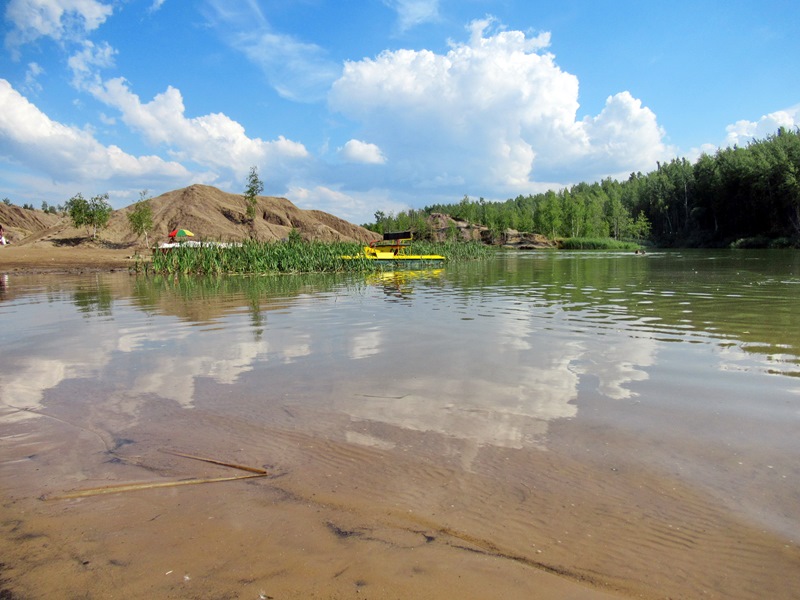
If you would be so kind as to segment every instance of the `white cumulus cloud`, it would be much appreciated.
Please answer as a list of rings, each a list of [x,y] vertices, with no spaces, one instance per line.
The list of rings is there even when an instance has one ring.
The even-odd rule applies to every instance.
[[[323,185],[306,186],[300,184],[288,186],[287,193],[288,198],[299,207],[308,210],[320,210],[334,215],[350,222],[359,224],[371,222],[376,211],[380,210],[386,213],[397,213],[408,208],[408,204],[393,200],[389,191],[384,189],[372,189],[364,191],[345,191]]]
[[[127,177],[162,177],[185,180],[189,174],[185,168],[176,162],[168,162],[156,156],[132,156],[114,145],[106,146],[100,143],[87,131],[53,121],[12,87],[8,81],[0,78],[0,155],[14,162],[46,173],[55,180],[81,181],[93,181]]]
[[[385,51],[373,59],[346,62],[342,76],[332,85],[328,105],[360,125],[361,136],[373,140],[387,155],[406,157],[394,165],[397,180],[412,180],[420,187],[434,187],[447,180],[458,182],[460,190],[491,190],[498,196],[529,192],[536,182],[557,181],[568,183],[654,167],[656,160],[670,156],[654,113],[625,91],[610,97],[600,115],[578,119],[578,78],[557,66],[554,55],[546,50],[551,43],[548,32],[530,38],[525,32],[500,30],[492,19],[472,22],[469,43],[453,43],[445,55],[426,50]]]
[[[657,122],[656,115],[628,92],[624,91],[609,97],[602,111],[595,117],[586,117],[581,124],[581,129],[585,134],[585,144],[581,146],[577,163],[584,162],[587,172],[604,172],[611,175],[624,177],[632,171],[641,168],[652,168],[658,160],[662,160],[673,152],[663,142],[664,132]]]
[[[81,45],[81,49],[68,58],[68,64],[73,74],[73,85],[79,89],[100,84],[99,69],[108,68],[114,66],[114,57],[118,52],[106,42],[95,44],[88,40],[84,40]]]
[[[143,103],[137,95],[132,92],[124,79],[116,78],[105,82],[102,86],[93,88],[93,94],[99,99],[120,111],[122,119],[126,125],[139,132],[151,143],[165,146],[175,158],[182,161],[189,160],[204,167],[231,173],[238,178],[243,178],[251,166],[258,165],[264,168],[282,168],[286,162],[307,158],[309,154],[304,145],[279,136],[276,141],[267,141],[247,136],[243,126],[222,113],[215,113],[196,117],[187,117],[181,92],[171,86],[164,92],[155,96],[150,102]]]
[[[763,116],[756,121],[741,120],[726,127],[727,134],[725,144],[731,146],[735,144],[743,146],[755,139],[763,139],[775,133],[779,128],[784,127],[790,129],[800,126],[800,103],[790,108],[774,112]]]
[[[56,40],[81,39],[88,33],[100,27],[113,12],[113,5],[95,0],[11,0],[6,7],[5,19],[13,25],[6,37],[6,47],[14,48],[42,37],[48,37]]]
[[[345,160],[349,162],[369,164],[385,164],[386,159],[378,146],[373,144],[354,139],[351,139],[338,151],[340,156]]]

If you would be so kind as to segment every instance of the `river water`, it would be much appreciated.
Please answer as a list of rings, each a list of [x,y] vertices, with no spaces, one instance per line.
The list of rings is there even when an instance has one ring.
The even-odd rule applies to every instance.
[[[800,585],[800,252],[656,251],[643,255],[606,252],[509,252],[485,262],[448,265],[441,270],[376,274],[165,279],[113,273],[72,276],[4,275],[0,292],[0,432],[4,458],[0,473],[5,509],[1,543],[17,550],[1,574],[21,591],[85,593],[99,599],[115,588],[136,595],[183,597],[192,584],[195,597],[324,597],[448,597],[463,584],[462,597],[494,597],[469,579],[478,574],[497,597],[530,597],[530,582],[542,574],[622,597],[793,598]],[[268,469],[266,479],[66,499],[71,491],[122,483],[226,475],[225,468],[169,454],[164,450]],[[216,527],[187,535],[189,519],[213,520]],[[565,597],[556,584],[541,584],[539,597]],[[209,557],[220,543],[238,566]],[[124,540],[108,540],[115,527],[128,533]],[[152,548],[174,536],[163,556]],[[253,554],[273,558],[261,569]],[[182,566],[155,565],[156,556]]]

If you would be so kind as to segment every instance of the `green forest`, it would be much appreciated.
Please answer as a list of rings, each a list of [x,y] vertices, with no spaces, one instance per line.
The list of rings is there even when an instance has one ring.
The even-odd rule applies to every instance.
[[[437,204],[395,214],[375,213],[375,223],[364,225],[377,232],[412,229],[420,239],[431,234],[427,218],[434,212],[473,224],[486,226],[499,240],[506,229],[542,234],[552,239],[581,238],[609,238],[649,243],[661,247],[800,247],[800,129],[790,130],[783,128],[765,139],[752,141],[745,147],[736,146],[718,150],[714,155],[704,154],[693,164],[683,158],[658,165],[656,170],[645,174],[633,173],[623,182],[609,178],[596,183],[580,183],[565,189],[494,202],[465,197],[454,204]]]

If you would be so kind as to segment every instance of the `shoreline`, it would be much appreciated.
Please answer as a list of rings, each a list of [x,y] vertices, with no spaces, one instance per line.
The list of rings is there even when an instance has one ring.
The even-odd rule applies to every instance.
[[[136,264],[137,257],[141,260],[147,250],[134,247],[122,248],[99,248],[82,246],[74,247],[61,247],[38,245],[9,245],[0,248],[0,273],[10,274],[55,273],[76,273],[127,270]]]

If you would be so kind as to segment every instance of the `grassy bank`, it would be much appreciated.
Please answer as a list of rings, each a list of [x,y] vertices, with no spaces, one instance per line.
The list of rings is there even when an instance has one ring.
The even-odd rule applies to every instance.
[[[203,274],[210,275],[233,274],[279,273],[362,272],[379,270],[382,266],[365,258],[344,259],[343,256],[356,256],[362,254],[362,244],[341,242],[327,243],[314,241],[306,242],[265,242],[247,241],[239,246],[225,247],[213,246],[172,248],[165,252],[155,251],[150,266],[140,265],[139,271],[151,270],[156,273],[167,274]],[[414,242],[413,249],[414,254],[441,254],[449,261],[468,260],[485,258],[492,250],[478,243],[444,243]]]
[[[567,250],[636,250],[641,248],[641,245],[634,242],[621,241],[610,238],[567,238],[559,241],[559,248]]]

